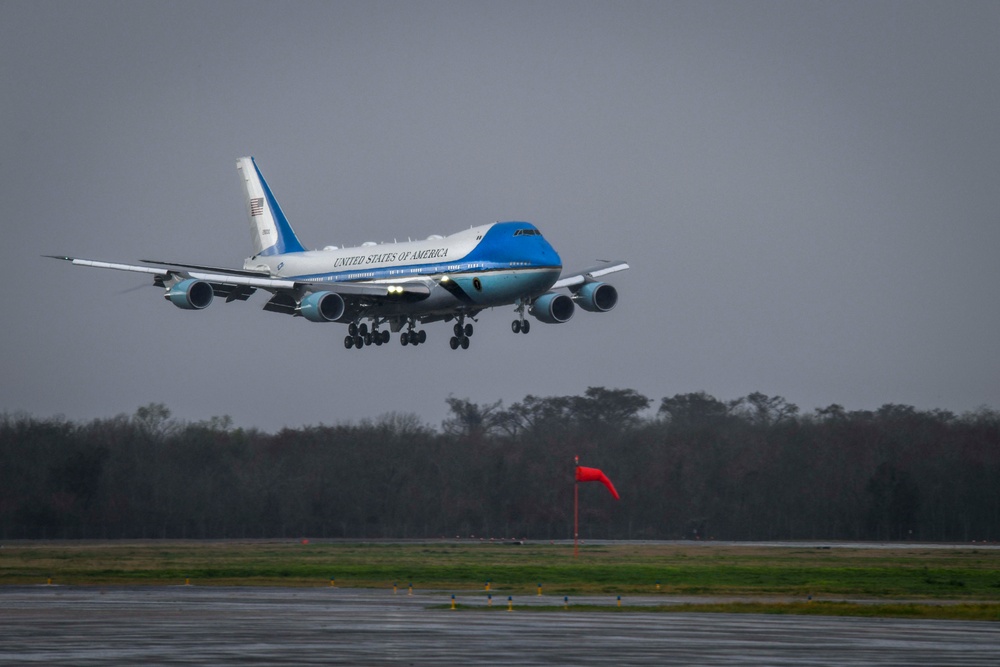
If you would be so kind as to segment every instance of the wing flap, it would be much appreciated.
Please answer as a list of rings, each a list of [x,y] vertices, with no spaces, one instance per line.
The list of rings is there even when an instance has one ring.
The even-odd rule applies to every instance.
[[[283,313],[281,314],[295,315],[297,308],[297,302],[292,296],[285,292],[276,292],[263,307],[264,311]]]

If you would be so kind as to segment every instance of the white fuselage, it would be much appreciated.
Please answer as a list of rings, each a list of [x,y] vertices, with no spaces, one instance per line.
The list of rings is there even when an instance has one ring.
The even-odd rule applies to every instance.
[[[414,304],[398,304],[389,309],[379,308],[381,314],[428,313],[453,310],[464,305],[470,310],[512,303],[520,299],[529,299],[544,293],[559,277],[561,262],[558,255],[533,226],[527,223],[495,223],[471,228],[445,237],[434,236],[424,240],[379,244],[367,244],[357,247],[306,251],[248,258],[243,265],[246,270],[266,272],[272,277],[308,281],[312,283],[336,283],[366,281],[400,283],[414,280],[423,282],[431,288],[431,298]]]

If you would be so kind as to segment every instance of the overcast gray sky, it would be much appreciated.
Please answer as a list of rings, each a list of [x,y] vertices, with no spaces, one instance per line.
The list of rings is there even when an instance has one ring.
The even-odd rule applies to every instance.
[[[783,396],[806,411],[838,402],[849,409],[873,409],[888,402],[961,411],[1000,404],[1000,2],[24,2],[0,1],[0,191],[2,195],[0,411],[84,419],[128,413],[149,402],[163,402],[184,421],[229,414],[238,425],[271,430],[413,412],[434,426],[446,416],[448,395],[484,402],[581,393],[589,386],[632,388],[654,399],[701,390],[728,400],[756,391]],[[149,258],[239,266],[251,249],[234,159],[252,153],[304,245],[318,247],[444,234],[496,220],[532,220],[573,268],[603,258],[628,260],[634,268],[615,277],[620,306],[605,316],[579,311],[567,325],[536,325],[529,336],[513,336],[507,308],[483,313],[470,351],[450,351],[446,324],[429,325],[427,346],[343,349],[344,326],[316,324],[262,311],[265,295],[192,313],[174,308],[141,276],[82,268],[39,257],[50,252],[126,262]]]

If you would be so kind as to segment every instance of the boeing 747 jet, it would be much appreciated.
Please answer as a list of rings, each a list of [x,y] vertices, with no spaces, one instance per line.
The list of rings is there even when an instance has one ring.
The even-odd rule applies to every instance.
[[[529,333],[531,323],[526,314],[545,324],[563,324],[572,318],[576,305],[589,312],[606,312],[616,307],[618,290],[600,279],[608,274],[630,268],[626,262],[607,262],[583,271],[563,275],[561,258],[533,224],[525,222],[500,222],[474,227],[445,237],[433,235],[424,240],[382,244],[366,243],[352,249],[328,246],[320,250],[306,250],[291,227],[252,157],[237,159],[254,252],[239,269],[147,260],[138,265],[115,263],[64,256],[49,256],[85,266],[148,274],[170,303],[184,310],[204,310],[217,297],[230,301],[247,300],[258,288],[271,294],[263,309],[299,317],[318,323],[346,323],[344,345],[347,349],[388,344],[393,332],[403,346],[424,344],[427,337],[422,325],[437,321],[454,322],[449,343],[452,349],[468,349],[474,329],[472,323],[487,308],[512,305],[516,316],[511,325],[513,333]]]

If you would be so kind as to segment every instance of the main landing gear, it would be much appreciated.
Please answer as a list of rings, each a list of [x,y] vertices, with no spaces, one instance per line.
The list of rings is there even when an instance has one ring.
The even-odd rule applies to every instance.
[[[468,349],[470,344],[470,337],[473,335],[474,329],[472,324],[466,324],[464,321],[465,315],[459,315],[458,320],[453,329],[454,334],[450,340],[450,346],[452,350],[458,349],[460,347],[463,349]]]
[[[415,346],[424,343],[426,340],[426,333],[424,330],[414,331],[414,320],[409,320],[407,324],[407,331],[400,333],[400,342],[402,346],[410,345]]]
[[[376,319],[370,332],[367,323],[359,324],[355,322],[350,324],[348,330],[348,334],[344,340],[345,348],[350,349],[355,346],[358,349],[372,345],[380,346],[389,342],[390,338],[390,331],[380,331],[378,327],[380,323]]]
[[[389,343],[391,336],[389,330],[380,330],[379,326],[390,320],[383,318],[371,318],[372,325],[370,329],[368,324],[357,321],[350,323],[348,327],[348,334],[344,339],[344,346],[348,349],[355,348],[359,349],[373,345],[379,346]],[[470,345],[470,339],[474,332],[473,324],[465,321],[466,315],[457,315],[457,321],[453,327],[453,335],[449,341],[451,349],[468,349]],[[407,319],[406,324],[406,331],[400,331],[398,340],[402,346],[417,346],[426,342],[427,336],[426,331],[414,329],[417,323],[414,319]],[[398,320],[391,320],[391,329],[398,331],[402,328],[402,322]],[[521,329],[526,333],[529,325],[525,320]]]
[[[388,320],[373,317],[370,331],[367,323],[354,322],[348,325],[348,334],[344,340],[345,348],[350,349],[355,348],[360,349],[370,345],[381,346],[390,342],[391,335],[389,330],[380,330],[380,326]],[[407,330],[400,333],[400,342],[403,346],[410,345],[414,346],[424,343],[427,338],[426,332],[422,330],[414,330],[415,323],[412,319],[407,322]],[[398,330],[395,322],[391,328]]]

